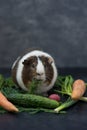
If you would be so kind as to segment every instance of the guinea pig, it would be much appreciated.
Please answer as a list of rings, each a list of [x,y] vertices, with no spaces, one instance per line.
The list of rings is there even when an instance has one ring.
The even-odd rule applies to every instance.
[[[12,70],[12,77],[15,84],[23,89],[23,90],[28,91],[29,91],[29,85],[32,81],[33,79],[38,80],[40,80],[42,83],[38,87],[35,92],[37,94],[47,93],[52,87],[53,87],[58,75],[57,68],[55,64],[55,62],[52,56],[49,54],[38,49],[34,49],[34,50],[29,51],[25,54],[22,56],[18,57],[16,61],[13,63]]]

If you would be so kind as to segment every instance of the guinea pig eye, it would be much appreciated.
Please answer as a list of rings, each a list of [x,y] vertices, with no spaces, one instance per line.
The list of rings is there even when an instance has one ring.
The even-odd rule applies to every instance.
[[[44,62],[44,67],[47,68],[47,64],[45,63]]]
[[[36,67],[34,63],[30,66],[33,68],[35,68]]]

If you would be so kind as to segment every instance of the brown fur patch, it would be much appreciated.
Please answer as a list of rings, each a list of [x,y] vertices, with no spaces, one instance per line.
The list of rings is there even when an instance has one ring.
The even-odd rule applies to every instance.
[[[22,73],[22,77],[23,81],[27,88],[28,87],[30,87],[28,85],[30,80],[30,83],[35,76],[36,74],[37,58],[36,56],[31,56],[31,57],[25,60],[24,61],[23,63],[24,65]]]
[[[46,83],[49,85],[51,83],[53,76],[53,68],[51,64],[53,63],[48,61],[50,61],[49,57],[41,56],[39,57],[43,64],[45,68],[46,76]]]

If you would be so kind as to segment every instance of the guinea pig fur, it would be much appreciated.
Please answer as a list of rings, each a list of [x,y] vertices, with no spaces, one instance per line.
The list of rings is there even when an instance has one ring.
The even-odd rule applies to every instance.
[[[52,56],[47,53],[42,51],[43,50],[33,50],[28,52],[22,56],[18,57],[16,61],[14,63],[12,67],[12,77],[15,84],[23,89],[23,90],[28,91],[29,91],[29,85],[32,81],[33,79],[40,80],[43,82],[38,87],[36,91],[36,94],[46,93],[48,91],[53,87],[58,75],[57,70],[55,63],[55,62]]]

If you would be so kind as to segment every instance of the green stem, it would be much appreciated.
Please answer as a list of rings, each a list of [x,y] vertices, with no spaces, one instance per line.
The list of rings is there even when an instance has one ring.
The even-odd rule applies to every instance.
[[[53,110],[57,113],[58,113],[62,110],[66,108],[70,107],[76,103],[77,101],[70,99],[71,100],[67,101],[55,109]]]
[[[66,95],[71,96],[71,93],[68,93],[57,90],[54,90],[54,92],[58,92]],[[81,97],[79,100],[86,102],[87,102],[87,97]]]
[[[67,92],[63,91],[65,92],[57,90],[56,90],[53,91],[59,93],[64,94],[70,96],[71,96],[71,93]]]
[[[87,97],[81,97],[80,100],[83,101],[87,102]]]

